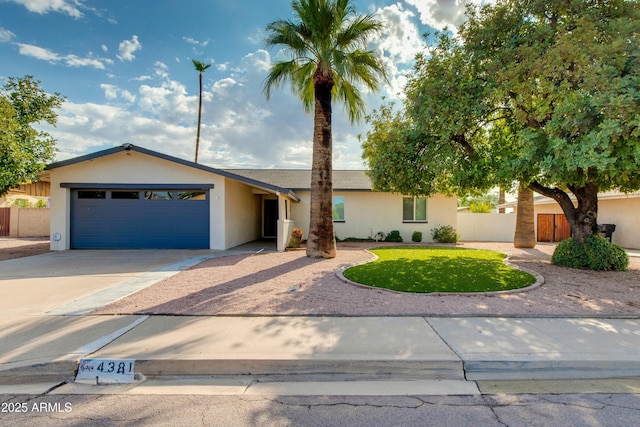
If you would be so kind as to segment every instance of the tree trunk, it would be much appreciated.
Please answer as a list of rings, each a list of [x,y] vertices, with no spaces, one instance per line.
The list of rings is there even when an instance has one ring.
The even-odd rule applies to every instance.
[[[514,239],[514,247],[519,248],[534,248],[536,244],[534,212],[534,203],[533,192],[530,187],[521,187],[518,192],[516,225]]]
[[[202,79],[203,77],[201,72],[199,75],[199,100],[198,115],[197,130],[197,134],[195,152],[195,158],[194,162],[197,163],[198,161],[199,143],[200,137],[201,123],[202,101]]]
[[[331,75],[325,77],[319,69],[314,77],[315,101],[313,146],[311,179],[310,226],[306,249],[307,256],[315,258],[334,258],[336,254],[336,245],[333,224],[332,164],[332,126],[331,91],[334,83]]]
[[[505,202],[505,191],[501,186],[499,189],[499,194],[498,203],[499,205],[503,205]],[[505,212],[505,208],[503,207],[501,207],[498,209],[498,213],[504,214]]]
[[[597,217],[598,207],[598,186],[588,183],[581,187],[571,186],[567,186],[577,199],[577,205],[576,207],[567,193],[557,188],[547,188],[536,182],[530,184],[534,191],[551,198],[557,201],[561,207],[570,225],[573,238],[581,242],[585,238],[598,233]]]

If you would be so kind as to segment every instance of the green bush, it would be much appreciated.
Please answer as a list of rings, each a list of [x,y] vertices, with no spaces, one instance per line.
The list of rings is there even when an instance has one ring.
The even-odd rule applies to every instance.
[[[587,256],[583,244],[571,238],[569,238],[559,243],[556,248],[552,256],[551,261],[554,264],[560,265],[571,268],[582,268],[586,266],[588,262]]]
[[[628,254],[619,246],[611,243],[606,239],[596,235],[587,237],[582,243],[570,238],[558,244],[551,259],[552,263],[572,268],[585,268],[598,271],[624,271],[628,268],[629,262]]]
[[[457,232],[455,228],[449,225],[445,226],[434,227],[431,231],[432,237],[434,241],[441,243],[455,243],[459,240],[460,236]]]
[[[403,242],[403,240],[398,230],[393,230],[385,237],[384,242]]]
[[[418,231],[414,231],[412,235],[412,241],[415,242],[422,242],[423,236],[422,232]]]

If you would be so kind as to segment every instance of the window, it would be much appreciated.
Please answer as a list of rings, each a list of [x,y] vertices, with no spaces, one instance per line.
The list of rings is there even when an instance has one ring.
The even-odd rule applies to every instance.
[[[171,200],[173,197],[171,192],[167,191],[145,191],[144,196],[145,199],[150,200]]]
[[[177,195],[178,200],[193,200],[191,201],[200,200],[206,200],[206,193],[201,191],[188,191],[184,192],[178,192]]]
[[[139,192],[137,191],[112,191],[111,194],[111,198],[114,199],[120,199],[135,200],[139,199]]]
[[[427,222],[427,201],[426,197],[415,197],[412,196],[408,197],[403,197],[403,222]]]
[[[345,222],[344,208],[345,204],[344,196],[333,196],[333,220],[337,222]]]
[[[81,199],[105,199],[106,197],[106,191],[84,190],[79,190],[78,193],[78,198]]]

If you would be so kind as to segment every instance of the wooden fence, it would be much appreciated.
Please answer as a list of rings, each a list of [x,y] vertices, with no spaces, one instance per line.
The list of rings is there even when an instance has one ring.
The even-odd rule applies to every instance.
[[[0,236],[9,236],[10,234],[10,218],[11,208],[0,208]]]

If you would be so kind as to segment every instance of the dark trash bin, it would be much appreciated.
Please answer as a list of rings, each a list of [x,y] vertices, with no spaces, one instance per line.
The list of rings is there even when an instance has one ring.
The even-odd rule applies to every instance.
[[[612,240],[612,235],[616,228],[616,224],[602,224],[598,225],[598,231],[601,236],[607,239],[611,242]]]

